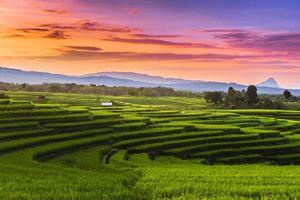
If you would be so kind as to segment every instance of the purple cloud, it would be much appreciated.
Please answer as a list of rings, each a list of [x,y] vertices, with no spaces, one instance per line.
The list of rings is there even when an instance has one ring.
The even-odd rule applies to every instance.
[[[206,30],[195,30],[193,31],[208,33],[235,33],[244,32],[244,30],[238,29],[210,29]]]
[[[300,33],[297,32],[293,33],[269,33],[271,34],[263,33],[259,33],[242,30],[239,32],[233,32],[219,33],[215,34],[215,38],[221,39],[225,41],[230,47],[234,47],[244,49],[249,49],[261,51],[272,52],[277,52],[286,53],[291,55],[300,53]]]

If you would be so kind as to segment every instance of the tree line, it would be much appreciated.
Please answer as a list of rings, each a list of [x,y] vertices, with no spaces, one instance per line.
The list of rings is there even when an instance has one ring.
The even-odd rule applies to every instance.
[[[207,102],[213,103],[214,105],[218,107],[229,108],[271,108],[275,109],[282,108],[283,106],[283,100],[287,101],[295,101],[298,99],[292,95],[290,91],[286,90],[285,89],[282,95],[283,98],[274,98],[273,99],[271,95],[258,95],[256,86],[255,85],[251,85],[245,90],[239,91],[234,89],[233,87],[229,87],[227,92],[228,93],[215,91],[216,92],[205,92],[204,96]]]
[[[95,84],[87,85],[81,85],[73,83],[67,83],[63,84],[57,83],[47,83],[34,85],[26,84],[17,84],[0,82],[0,91],[15,91],[38,92],[43,92],[66,93],[90,94],[101,95],[107,95],[118,96],[122,95],[137,96],[145,96],[154,97],[167,96],[190,97],[198,97],[202,96],[198,93],[195,93],[187,91],[177,91],[171,88],[163,87],[156,87],[150,88],[142,87],[138,88],[130,87],[124,87],[120,86],[116,87],[110,87],[103,85],[93,85]]]

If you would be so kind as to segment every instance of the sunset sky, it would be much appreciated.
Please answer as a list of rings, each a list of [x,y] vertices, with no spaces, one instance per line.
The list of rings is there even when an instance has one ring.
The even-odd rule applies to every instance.
[[[269,77],[274,77],[284,87],[300,88],[300,0],[294,0],[50,0],[0,0],[0,66],[29,70],[78,75],[104,71],[124,71],[137,72],[168,77],[177,77],[191,79],[235,82],[248,84],[260,82]]]

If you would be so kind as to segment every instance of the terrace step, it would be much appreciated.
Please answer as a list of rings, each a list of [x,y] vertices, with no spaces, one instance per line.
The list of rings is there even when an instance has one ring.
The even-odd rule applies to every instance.
[[[33,121],[37,121],[41,123],[41,124],[48,123],[63,122],[67,122],[82,121],[91,120],[91,115],[89,114],[85,114],[85,113],[83,114],[70,114],[64,115],[66,114],[60,115],[37,116],[19,117],[14,118],[12,117],[8,118],[0,119],[0,124],[8,123],[13,122],[20,122]]]
[[[32,122],[24,122],[4,124],[0,124],[0,134],[3,133],[5,133],[18,130],[33,129],[37,128],[39,127],[39,123],[35,121],[30,121]]]
[[[32,104],[10,104],[6,105],[0,105],[0,111],[4,111],[19,110],[32,110],[36,107]]]
[[[56,132],[52,129],[50,129],[38,128],[38,129],[31,130],[33,129],[26,130],[16,131],[5,133],[1,133],[0,136],[0,143],[6,141],[8,141],[22,139],[33,137],[38,137],[46,135],[49,135],[54,133]]]
[[[285,144],[271,143],[267,146],[253,146],[243,147],[238,149],[230,148],[224,149],[220,149],[203,152],[197,152],[190,154],[190,158],[207,158],[214,159],[224,157],[228,157],[241,155],[254,154],[260,154],[266,156],[272,156],[288,154],[295,153],[300,153],[300,143],[289,143]]]
[[[259,154],[251,154],[247,155],[242,155],[231,157],[229,157],[217,159],[214,163],[231,164],[244,164],[259,163],[267,161],[265,160],[267,159],[263,156]]]
[[[220,131],[205,131],[201,132],[197,131],[199,132],[187,132],[175,133],[177,132],[172,133],[172,132],[168,134],[160,136],[156,136],[147,138],[136,139],[127,140],[119,142],[113,145],[114,148],[123,149],[125,149],[147,144],[147,145],[151,144],[164,142],[168,141],[172,141],[196,138],[202,138],[216,136],[221,136],[225,134],[224,132]]]
[[[214,150],[231,149],[236,149],[246,147],[256,147],[269,145],[270,146],[287,143],[289,139],[283,138],[268,138],[266,139],[251,139],[242,141],[242,140],[238,141],[213,143],[204,145],[196,145],[188,147],[184,147],[175,149],[176,148],[167,151],[163,151],[162,153],[168,155],[175,155],[182,158],[194,158],[193,154],[196,153],[200,152],[202,153]]]
[[[278,164],[284,165],[289,164],[300,164],[300,149],[299,152],[291,153],[280,155],[273,156],[267,157],[267,159],[275,162]]]
[[[254,134],[251,135],[234,135],[216,136],[204,138],[196,139],[188,139],[179,141],[161,142],[163,143],[152,145],[154,144],[140,146],[133,149],[129,149],[127,153],[142,153],[152,151],[164,152],[166,153],[168,149],[181,148],[186,148],[191,146],[200,145],[202,146],[205,145],[213,143],[228,141],[230,145],[230,142],[239,141],[255,140],[254,139],[258,140],[260,135]]]
[[[52,159],[56,158],[56,157],[68,154],[95,147],[96,146],[109,144],[110,142],[107,137],[104,137],[100,135],[90,138],[76,139],[69,141],[65,141],[44,146],[38,148],[37,152],[33,153],[33,159],[34,159],[40,162],[45,162]]]
[[[154,128],[143,130],[134,131],[130,132],[119,132],[118,134],[112,135],[112,139],[114,140],[114,143],[121,142],[119,141],[124,141],[128,140],[145,138],[161,136],[166,135],[174,134],[179,133],[184,131],[185,129],[181,127],[175,127],[177,128],[171,127],[173,128],[168,127],[170,128]]]
[[[105,128],[107,129],[100,129],[81,131],[73,132],[69,132],[57,134],[42,136],[44,137],[31,138],[24,140],[15,140],[2,143],[0,149],[0,155],[9,153],[34,147],[39,146],[66,141],[77,139],[81,139],[90,137],[90,138],[101,135],[100,136],[104,139],[108,141],[110,141],[111,136],[107,136],[108,132],[109,134],[113,130]]]
[[[53,123],[45,124],[44,127],[49,128],[64,130],[78,130],[94,128],[102,128],[110,126],[116,124],[123,123],[124,121],[124,119],[109,119],[105,120],[102,119],[98,120],[92,120],[81,122],[75,122],[57,123]]]
[[[0,117],[15,117],[13,118],[20,117],[39,116],[46,116],[63,114],[67,114],[68,112],[67,110],[59,109],[34,109],[32,110],[16,110],[4,111],[0,111]]]
[[[135,130],[143,128],[147,128],[147,127],[146,123],[142,122],[131,122],[133,123],[119,124],[114,125],[110,126],[116,131],[129,130]]]

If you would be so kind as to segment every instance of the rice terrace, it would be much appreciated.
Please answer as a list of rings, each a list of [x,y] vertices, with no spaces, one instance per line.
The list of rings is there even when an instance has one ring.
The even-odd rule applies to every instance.
[[[5,92],[10,98],[1,100],[0,171],[0,198],[23,199],[197,199],[201,198],[214,199],[299,199],[300,168],[296,165],[300,164],[300,111],[288,110],[260,110],[256,109],[238,110],[227,110],[207,109],[204,99],[198,98],[170,97],[122,97],[102,96],[103,100],[112,100],[115,104],[110,107],[99,107],[99,98],[95,95],[65,94],[21,92]],[[38,100],[40,95],[45,95],[47,101],[42,103]]]

